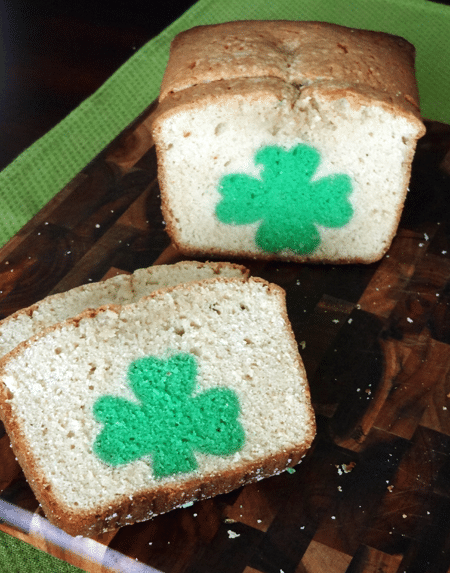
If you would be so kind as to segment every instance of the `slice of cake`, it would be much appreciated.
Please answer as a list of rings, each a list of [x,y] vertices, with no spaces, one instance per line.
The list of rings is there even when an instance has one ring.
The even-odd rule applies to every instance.
[[[136,303],[124,306],[112,305],[88,311],[26,341],[0,361],[0,414],[24,474],[50,521],[72,534],[92,535],[138,521],[142,521],[190,502],[227,492],[249,482],[275,475],[300,462],[315,436],[315,422],[305,372],[287,315],[284,290],[260,279],[230,279],[218,278],[158,291]]]
[[[403,39],[382,33],[351,29],[324,23],[281,21],[251,21],[193,28],[177,36],[172,43],[169,61],[162,84],[158,110],[151,120],[156,147],[163,209],[169,235],[176,247],[184,253],[339,263],[375,261],[383,256],[395,235],[407,191],[416,142],[425,132],[420,116],[414,69],[414,47]]]

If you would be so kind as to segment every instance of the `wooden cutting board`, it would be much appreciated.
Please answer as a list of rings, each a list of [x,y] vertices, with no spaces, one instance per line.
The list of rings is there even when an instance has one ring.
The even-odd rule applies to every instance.
[[[372,265],[322,266],[240,260],[256,275],[281,285],[287,292],[288,311],[308,375],[318,424],[318,436],[310,452],[293,474],[287,473],[224,495],[97,538],[101,543],[166,573],[360,573],[445,573],[450,569],[450,126],[429,122],[427,134],[418,144],[409,193],[398,232],[386,258]],[[0,251],[0,319],[50,294],[157,263],[168,263],[183,259],[170,245],[161,216],[154,146],[142,116],[66,187]],[[0,431],[0,484],[3,498],[31,511],[41,511],[9,447],[8,435]],[[24,534],[3,523],[0,528],[88,571],[106,571],[53,546],[37,536]]]

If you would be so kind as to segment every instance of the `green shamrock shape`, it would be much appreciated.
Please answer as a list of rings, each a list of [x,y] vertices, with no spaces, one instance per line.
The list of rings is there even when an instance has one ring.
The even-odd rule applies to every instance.
[[[235,392],[227,388],[213,388],[193,396],[197,373],[197,365],[193,356],[182,353],[165,360],[150,356],[134,361],[128,371],[130,387],[141,403],[137,404],[123,398],[112,396],[102,396],[95,402],[93,411],[96,419],[105,425],[93,445],[94,453],[104,462],[114,466],[126,464],[147,455],[151,456],[154,475],[159,478],[179,473],[194,471],[198,465],[193,451],[221,456],[226,456],[241,450],[245,440],[244,430],[237,418],[239,413],[239,403]]]
[[[222,223],[241,225],[261,221],[255,237],[256,244],[266,252],[276,253],[284,249],[289,249],[298,254],[307,254],[313,252],[320,243],[320,236],[316,224],[328,227],[343,227],[351,218],[354,212],[348,200],[352,187],[350,176],[343,174],[336,174],[315,180],[311,180],[320,162],[320,154],[316,149],[304,144],[300,144],[287,151],[277,146],[266,146],[259,150],[255,157],[255,162],[264,166],[260,178],[255,178],[245,174],[228,174],[221,179],[218,190],[223,197],[216,206],[216,216]]]

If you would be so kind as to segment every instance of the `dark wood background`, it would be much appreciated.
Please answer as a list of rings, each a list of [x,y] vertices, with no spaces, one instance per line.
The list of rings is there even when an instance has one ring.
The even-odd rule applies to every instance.
[[[102,543],[167,573],[449,573],[450,563],[450,126],[427,122],[428,134],[420,141],[414,162],[411,184],[399,231],[386,258],[373,265],[321,266],[243,261],[253,272],[286,288],[288,310],[309,378],[318,424],[318,436],[309,454],[292,475],[287,473],[224,495],[97,538]],[[181,259],[166,236],[160,210],[154,147],[142,118],[128,129],[65,188],[0,251],[0,318],[51,294],[135,268]],[[66,100],[64,111],[78,103],[77,83],[56,87],[61,76],[71,82],[71,74],[54,76],[55,87],[51,87],[51,58],[32,81],[36,88],[50,82],[40,97],[23,96],[30,106],[23,124],[13,112],[10,136],[17,151],[55,122],[51,102]],[[9,447],[7,434],[0,432],[0,488],[3,498],[31,511],[41,512]],[[81,98],[127,57],[137,37],[134,31],[119,49],[100,80],[97,76],[113,42],[109,33],[104,35],[106,46],[91,62],[73,57],[74,70],[86,78]],[[3,523],[1,529],[92,572],[104,571],[47,543],[37,536],[19,533]],[[88,23],[79,30],[102,30],[101,25]],[[19,68],[23,82],[34,66]],[[68,61],[61,48],[54,62]],[[45,112],[41,117],[32,103],[38,101]],[[71,103],[57,93],[73,92]],[[141,44],[147,40],[141,26]]]

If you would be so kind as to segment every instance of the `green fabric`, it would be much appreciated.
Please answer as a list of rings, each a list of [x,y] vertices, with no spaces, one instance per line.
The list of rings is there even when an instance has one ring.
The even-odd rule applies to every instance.
[[[40,550],[1,531],[0,532],[0,573],[82,573],[82,570],[47,554]]]
[[[450,7],[425,0],[315,0],[254,0],[244,3],[240,0],[200,0],[159,35],[150,41],[113,74],[97,91],[49,132],[27,149],[0,173],[0,247],[10,238],[91,160],[156,98],[167,60],[170,41],[179,32],[195,25],[247,19],[279,19],[322,20],[355,27],[380,30],[403,36],[415,45],[417,50],[417,74],[424,118],[450,123],[450,75],[447,70],[450,59]]]

